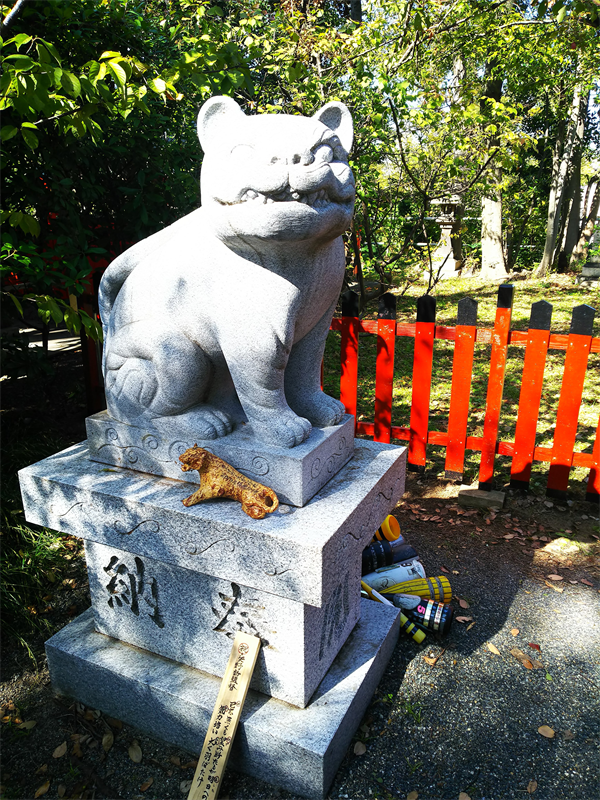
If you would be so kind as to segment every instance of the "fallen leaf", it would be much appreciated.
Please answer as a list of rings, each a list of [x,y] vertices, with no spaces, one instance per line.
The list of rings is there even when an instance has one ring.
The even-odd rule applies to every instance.
[[[181,769],[197,768],[198,760],[196,759],[197,760],[192,760],[185,763],[181,765]]]
[[[460,574],[458,570],[452,570],[452,574],[456,575]]]
[[[128,748],[128,752],[130,759],[136,763],[140,763],[142,759],[142,751],[137,741],[135,739]]]
[[[192,785],[192,780],[187,780],[181,782],[179,787],[181,792],[184,794],[188,793]]]
[[[458,800],[471,800],[470,796],[466,793],[464,792],[460,792],[459,795]]]
[[[558,592],[561,593],[564,591],[564,587],[560,586],[558,586],[546,580],[544,583],[549,587]]]
[[[441,651],[437,656],[433,657],[429,657],[425,656],[423,657],[427,664],[428,664],[432,667],[434,666],[444,653],[445,653],[446,649],[445,648],[441,650]]]
[[[57,791],[58,795],[60,798],[64,797],[67,788],[65,784],[60,784],[58,787]]]
[[[79,741],[75,741],[72,751],[72,754],[78,758],[82,758],[83,756]]]
[[[46,794],[47,793],[50,786],[50,780],[46,780],[36,791],[34,795],[34,798],[38,798]]]
[[[459,604],[461,608],[466,609],[470,608],[470,604],[465,600],[461,598],[459,600]]]
[[[547,738],[553,738],[555,735],[555,731],[548,726],[546,725],[542,725],[542,726],[538,728],[538,733]]]
[[[110,717],[105,717],[106,722],[112,727],[118,729],[118,730],[122,729],[123,725],[123,722],[117,719]]]
[[[509,632],[514,636],[512,637],[516,637],[519,633],[520,632],[519,629],[515,628],[514,628]]]
[[[538,660],[534,660],[530,663],[532,663],[532,667],[535,669],[540,669],[544,668],[544,666],[542,662]]]
[[[570,730],[566,730],[563,734],[563,738],[566,740],[571,740],[575,738],[575,734]]]
[[[181,761],[179,756],[171,756],[170,759],[171,763],[172,763],[177,766],[181,766]]]
[[[46,773],[48,768],[48,764],[46,763],[42,765],[37,769],[35,774],[42,774]]]
[[[457,616],[453,618],[458,622],[461,623],[465,623],[471,621],[473,618],[469,616]]]
[[[53,758],[60,758],[64,756],[66,754],[67,750],[67,743],[65,740],[62,744],[55,749],[52,755]]]
[[[21,723],[17,726],[19,729],[30,730],[36,726],[37,722],[37,721],[33,720],[29,720],[31,721],[25,721]]]
[[[477,621],[472,621],[474,622],[471,622],[469,626],[468,626],[466,630],[468,631],[472,629],[475,626],[476,622]]]
[[[523,666],[528,669],[533,669],[533,665],[531,661],[527,657],[519,648],[512,648],[510,651],[511,654],[520,661]]]
[[[358,756],[363,755],[366,751],[366,747],[364,743],[360,741],[355,742],[354,750],[354,754]]]
[[[450,574],[450,570],[444,566],[440,566],[442,567],[440,568],[442,572]]]
[[[406,800],[417,800],[418,796],[418,792],[413,790],[407,795]]]
[[[528,785],[527,787],[527,791],[529,794],[533,794],[536,790],[538,785],[536,780],[531,780]]]
[[[556,581],[561,581],[563,580],[563,576],[556,574],[550,574],[546,576],[551,580]]]
[[[539,651],[541,650],[540,645],[533,643],[529,642],[531,643],[528,643],[531,648],[536,650]]]
[[[114,737],[111,732],[107,732],[102,739],[102,747],[105,752],[109,752],[109,751],[113,745],[114,741]]]
[[[141,784],[140,789],[140,791],[144,792],[152,785],[154,780],[153,777],[148,778],[145,782]]]
[[[508,540],[515,538],[515,534],[508,534],[503,536],[503,539]]]
[[[585,579],[581,579],[581,583],[582,583],[588,586],[593,586],[593,583]]]
[[[488,641],[487,646],[490,652],[497,655],[501,655],[499,650],[498,650],[496,646],[489,642]]]

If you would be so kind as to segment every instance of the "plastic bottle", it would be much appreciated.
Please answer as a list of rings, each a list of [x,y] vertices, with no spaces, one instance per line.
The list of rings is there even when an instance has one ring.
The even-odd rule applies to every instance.
[[[380,568],[364,576],[364,581],[370,586],[380,592],[388,592],[399,583],[413,580],[417,578],[425,578],[425,570],[418,558],[414,558],[408,561]]]

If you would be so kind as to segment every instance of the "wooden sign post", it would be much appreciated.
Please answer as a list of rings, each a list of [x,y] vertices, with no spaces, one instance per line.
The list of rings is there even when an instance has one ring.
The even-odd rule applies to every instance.
[[[188,800],[216,800],[228,759],[257,658],[261,643],[259,638],[238,631],[235,636],[230,656],[208,728],[200,757],[188,796]]]

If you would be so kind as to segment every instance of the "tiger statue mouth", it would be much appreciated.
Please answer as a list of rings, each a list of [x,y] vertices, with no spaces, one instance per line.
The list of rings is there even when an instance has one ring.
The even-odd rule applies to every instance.
[[[238,205],[244,203],[249,203],[257,205],[290,202],[295,202],[307,205],[313,208],[324,208],[332,203],[351,203],[354,198],[354,192],[352,192],[352,196],[346,199],[340,198],[332,198],[327,190],[323,188],[319,190],[307,193],[298,192],[289,186],[285,190],[274,194],[265,194],[251,188],[246,189],[238,201],[228,202],[221,200],[217,201],[222,205]]]

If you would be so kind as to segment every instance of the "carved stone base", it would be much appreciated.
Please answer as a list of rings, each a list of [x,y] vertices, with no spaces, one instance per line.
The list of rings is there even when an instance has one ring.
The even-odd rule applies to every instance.
[[[259,637],[262,643],[250,688],[304,708],[358,620],[360,608],[358,565],[341,564],[338,583],[328,602],[321,608],[148,558],[135,555],[86,540],[86,558],[96,631],[215,675],[224,675],[231,648],[232,640],[237,630]]]
[[[86,419],[90,460],[193,483],[199,483],[198,473],[182,473],[179,455],[196,444],[218,456],[250,478],[274,490],[281,503],[302,507],[352,458],[354,446],[354,418],[347,414],[338,425],[325,428],[314,428],[308,440],[299,446],[290,449],[270,446],[256,440],[248,423],[239,427],[226,437],[214,440],[202,440],[192,431],[183,431],[178,427],[171,437],[149,426],[141,428],[116,421],[103,411]]]
[[[229,766],[297,794],[316,799],[324,798],[396,645],[399,628],[399,610],[362,599],[360,620],[306,708],[298,709],[250,689],[234,743]],[[196,755],[200,752],[220,684],[220,679],[95,632],[91,609],[69,624],[45,644],[53,687],[58,694],[74,698],[138,728],[159,739],[176,745]]]

